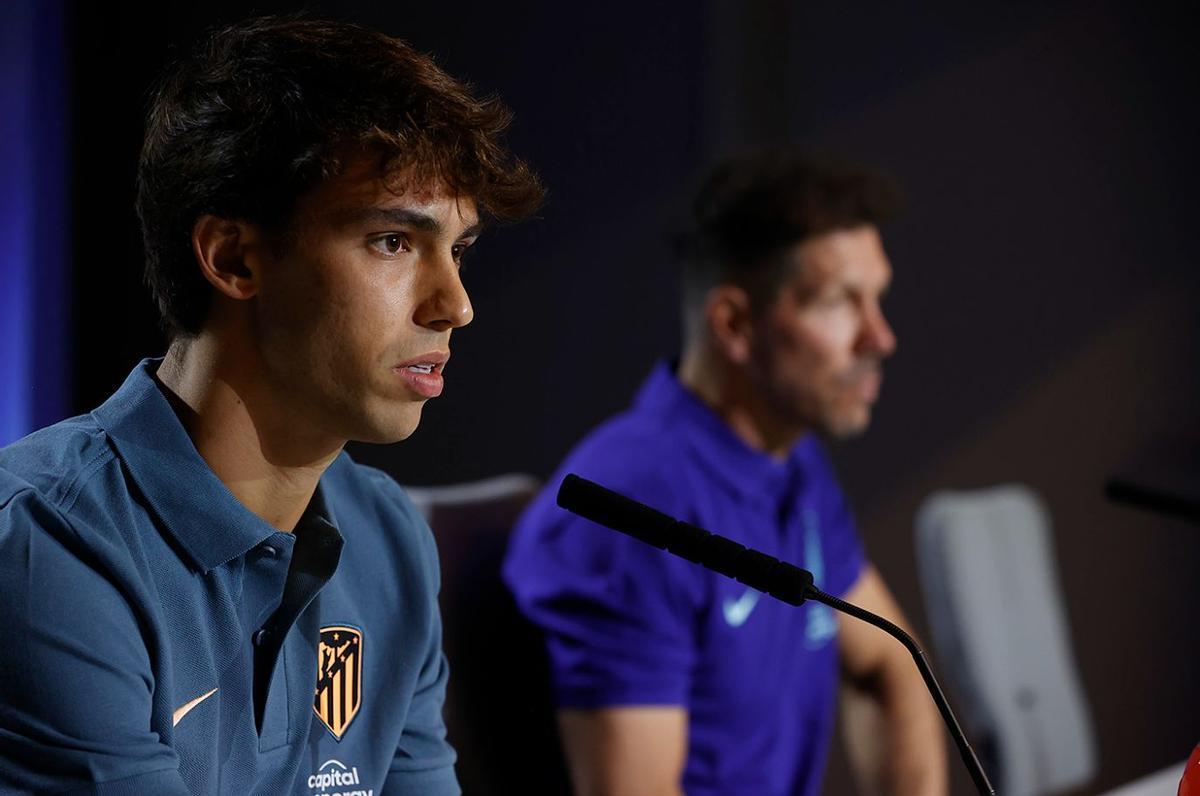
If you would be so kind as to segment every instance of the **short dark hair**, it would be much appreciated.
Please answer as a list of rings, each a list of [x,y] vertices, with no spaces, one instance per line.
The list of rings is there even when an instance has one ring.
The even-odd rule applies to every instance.
[[[454,194],[472,197],[485,217],[513,221],[531,214],[541,202],[544,189],[526,164],[509,153],[499,140],[512,116],[497,98],[473,98],[469,87],[450,77],[429,58],[401,40],[351,24],[288,16],[256,18],[210,33],[191,55],[170,66],[153,92],[138,173],[137,209],[143,231],[147,282],[172,335],[198,333],[207,314],[212,293],[195,262],[190,239],[195,220],[205,213],[251,221],[285,232],[299,196],[341,172],[347,155],[360,151],[379,158],[380,173],[396,191],[442,184]]]
[[[694,198],[692,228],[683,241],[685,303],[695,304],[712,285],[730,281],[747,289],[755,301],[769,300],[785,275],[778,255],[797,244],[831,231],[884,222],[900,209],[899,192],[890,181],[875,173],[831,156],[808,153],[793,145],[750,152],[723,160],[711,173]]]

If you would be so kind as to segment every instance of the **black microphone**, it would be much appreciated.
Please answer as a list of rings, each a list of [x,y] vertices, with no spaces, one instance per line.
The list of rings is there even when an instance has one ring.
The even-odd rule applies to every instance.
[[[675,519],[646,505],[573,474],[564,477],[557,496],[559,506],[594,522],[622,532],[660,549],[665,550],[795,606],[802,605],[813,587],[814,577],[810,572],[685,522]]]
[[[809,598],[880,628],[900,641],[910,652],[980,794],[995,796],[995,792],[959,725],[920,648],[908,633],[884,618],[825,593],[816,587],[810,572],[673,517],[574,474],[564,476],[557,495],[557,505],[575,514],[677,555],[797,607]]]

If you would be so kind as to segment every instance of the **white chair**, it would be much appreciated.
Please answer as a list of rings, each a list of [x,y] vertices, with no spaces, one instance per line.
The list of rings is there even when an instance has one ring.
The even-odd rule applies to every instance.
[[[1092,778],[1096,769],[1096,747],[1087,704],[1070,644],[1057,573],[1048,513],[1038,496],[1026,486],[1012,485],[973,491],[935,493],[924,501],[916,517],[918,566],[937,659],[956,698],[967,733],[973,737],[986,770],[1004,796],[1041,796],[1079,787]]]

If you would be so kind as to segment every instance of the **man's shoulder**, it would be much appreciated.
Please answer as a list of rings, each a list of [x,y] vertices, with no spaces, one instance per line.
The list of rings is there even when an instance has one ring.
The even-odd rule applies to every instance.
[[[94,472],[115,460],[115,456],[106,435],[91,415],[81,415],[44,428],[0,449],[0,506],[20,492],[34,493],[40,500],[61,510],[68,510]]]
[[[328,489],[340,494],[350,493],[358,497],[367,498],[388,510],[397,511],[407,515],[420,515],[418,511],[404,490],[391,475],[380,469],[355,461],[348,453],[343,451],[328,469],[322,483]]]
[[[40,592],[48,597],[28,607],[30,618],[58,610],[63,604],[76,606],[62,616],[88,616],[95,619],[124,613],[133,593],[127,587],[139,579],[134,561],[137,529],[128,512],[131,497],[125,489],[120,462],[109,443],[108,437],[90,416],[80,416],[46,427],[0,450],[0,553],[15,564],[3,573],[4,588],[32,588],[31,581],[37,581]],[[45,584],[69,581],[71,594]]]
[[[614,416],[594,428],[567,454],[554,475],[524,513],[518,523],[518,533],[523,534],[533,533],[535,528],[578,520],[557,507],[556,495],[563,476],[573,473],[667,512],[681,512],[686,506],[688,497],[682,472],[691,467],[685,439],[679,428],[667,418],[656,418],[633,409]]]
[[[385,471],[357,462],[347,452],[342,452],[328,469],[321,481],[328,500],[332,502],[340,524],[344,521],[343,514],[351,512],[355,523],[373,526],[403,544],[433,548],[432,536],[425,518],[402,487]]]
[[[686,437],[683,429],[669,417],[649,414],[635,409],[630,409],[607,419],[595,427],[576,444],[564,461],[564,466],[573,465],[616,475],[624,474],[642,476],[671,469],[686,459]]]

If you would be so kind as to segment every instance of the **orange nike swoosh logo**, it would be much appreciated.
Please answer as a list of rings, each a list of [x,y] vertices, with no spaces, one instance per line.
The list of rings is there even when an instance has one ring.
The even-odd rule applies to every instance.
[[[176,726],[189,712],[206,699],[211,696],[220,689],[215,688],[210,691],[186,703],[175,710],[173,714],[173,726]]]

